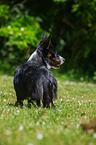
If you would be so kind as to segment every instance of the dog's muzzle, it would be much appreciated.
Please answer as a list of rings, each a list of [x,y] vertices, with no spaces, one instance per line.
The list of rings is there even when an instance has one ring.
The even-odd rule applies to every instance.
[[[60,65],[64,63],[65,59],[59,55]]]
[[[60,68],[60,65],[64,63],[65,59],[59,55],[58,56],[57,58],[52,58],[52,62],[51,60],[52,66],[53,68],[58,69]]]

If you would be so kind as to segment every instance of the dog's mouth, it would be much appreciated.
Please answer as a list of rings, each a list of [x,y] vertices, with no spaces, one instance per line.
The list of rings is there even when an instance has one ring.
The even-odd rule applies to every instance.
[[[61,68],[60,67],[60,65],[61,61],[55,58],[52,58],[51,64],[52,62],[52,67],[53,67],[57,69]]]

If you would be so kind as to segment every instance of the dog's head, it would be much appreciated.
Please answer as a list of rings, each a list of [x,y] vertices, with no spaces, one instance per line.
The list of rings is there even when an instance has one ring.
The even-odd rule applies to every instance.
[[[57,52],[51,43],[51,34],[48,38],[45,33],[43,36],[43,37],[39,43],[37,47],[37,52],[41,55],[42,55],[43,58],[45,62],[46,63],[48,68],[51,68],[52,67],[56,69],[59,69],[61,64],[63,64],[65,59],[59,55],[58,56]]]

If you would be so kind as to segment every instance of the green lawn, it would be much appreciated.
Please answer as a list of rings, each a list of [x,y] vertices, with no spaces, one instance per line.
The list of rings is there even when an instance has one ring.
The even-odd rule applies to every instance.
[[[57,78],[58,84],[58,98],[55,102],[55,104],[58,110],[40,108],[36,108],[32,107],[30,110],[27,106],[27,101],[24,101],[24,105],[23,108],[18,107],[14,107],[14,103],[16,99],[15,92],[13,86],[13,77],[5,75],[0,75],[0,145],[95,145],[96,143],[96,132],[92,131],[91,130],[88,134],[82,129],[80,124],[83,122],[88,122],[92,119],[96,118],[96,84],[83,82],[75,82],[64,80],[61,77],[61,81],[58,76]]]

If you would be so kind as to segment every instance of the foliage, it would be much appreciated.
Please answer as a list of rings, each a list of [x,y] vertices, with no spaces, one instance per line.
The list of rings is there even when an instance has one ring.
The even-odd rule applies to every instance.
[[[96,42],[95,37],[96,39],[96,22],[95,24],[96,16],[96,0],[86,0],[82,1],[78,0],[52,0],[42,1],[40,4],[39,0],[35,1],[35,0],[30,1],[26,0],[20,2],[11,0],[13,1],[8,1],[4,3],[5,2],[1,1],[0,17],[1,17],[0,22],[1,20],[0,37],[1,46],[0,44],[1,53],[0,51],[2,61],[4,59],[11,61],[8,63],[18,64],[18,62],[20,63],[24,63],[27,59],[34,48],[32,47],[36,46],[43,34],[43,33],[48,32],[47,34],[51,33],[52,34],[52,38],[53,44],[61,55],[66,59],[66,61],[62,70],[62,72],[66,70],[67,72],[70,71],[79,74],[81,74],[94,77],[93,76],[96,71]],[[24,31],[21,31],[21,28],[24,28]],[[19,58],[21,58],[22,56],[22,62]],[[26,31],[29,33],[25,34],[25,32]],[[11,26],[11,28],[9,27],[7,26]],[[28,39],[25,38],[28,37]],[[18,59],[17,58],[18,55]]]
[[[96,143],[96,133],[92,129],[87,133],[84,132],[80,126],[81,123],[85,121],[87,122],[92,118],[96,118],[96,98],[94,97],[96,93],[96,84],[83,82],[74,82],[61,79],[57,79],[58,81],[58,97],[57,101],[54,102],[58,110],[51,109],[37,108],[32,107],[30,110],[27,106],[27,102],[25,100],[23,108],[18,107],[14,107],[15,99],[16,99],[15,94],[12,83],[13,81],[13,77],[10,77],[6,75],[2,75],[4,76],[0,76],[0,84],[1,82],[0,89],[0,103],[1,101],[0,110],[0,141],[1,145],[13,145],[13,141],[15,145],[20,145],[18,144],[29,145],[38,145],[42,144],[47,145],[57,145],[55,144],[62,145],[81,145],[90,144],[95,145]]]
[[[75,61],[79,63],[79,67],[83,68],[84,71],[88,73],[86,74],[92,75],[95,70],[96,66],[95,60],[96,50],[95,44],[96,30],[96,25],[95,21],[96,17],[95,12],[96,14],[96,9],[95,4],[96,6],[96,0],[91,1],[89,0],[82,1],[76,0],[72,6],[72,13],[74,13],[76,17],[77,22],[76,23],[76,28],[75,35],[72,37],[75,38],[75,44],[77,48],[75,48],[73,54],[74,52]],[[75,56],[77,52],[77,56],[75,58]],[[80,62],[81,60],[81,64]],[[86,71],[87,70],[89,71]]]
[[[67,0],[52,0],[55,2],[65,2]]]
[[[29,56],[30,51],[31,51],[35,50],[32,48],[36,47],[36,46],[40,40],[42,35],[46,32],[48,34],[47,32],[42,29],[41,28],[39,23],[38,20],[40,20],[39,18],[35,19],[34,17],[27,14],[26,12],[22,15],[19,10],[18,8],[13,8],[12,12],[14,12],[14,17],[11,17],[9,14],[9,20],[4,26],[3,23],[0,29],[0,36],[2,41],[3,39],[3,48],[2,46],[1,51],[2,57],[7,57],[7,58],[11,64],[13,63],[17,63],[17,58],[16,58],[19,53],[20,56],[20,51],[22,56],[24,55],[24,50],[25,52],[25,57],[22,58],[22,60],[27,59]],[[5,19],[7,18],[8,20],[8,15],[10,12],[10,10],[8,8],[9,11],[6,10],[5,13],[6,15],[3,14],[3,10],[4,11],[6,7],[9,8],[7,5],[1,5],[0,14],[1,14],[0,17],[3,17],[3,15]],[[27,53],[27,58],[26,56]],[[23,61],[18,61],[21,62]]]
[[[25,50],[24,49],[29,47],[29,45],[36,46],[40,39],[40,35],[41,37],[43,33],[43,31],[40,27],[39,23],[34,19],[34,17],[26,15],[22,16],[21,16],[16,19],[16,18],[10,22],[9,23],[8,22],[6,26],[2,26],[0,29],[0,36],[3,37],[7,38],[8,41],[5,42],[6,47],[10,47],[15,46],[21,50]]]
[[[9,6],[7,5],[0,5],[0,18],[2,18],[7,19],[8,17],[9,10]]]

